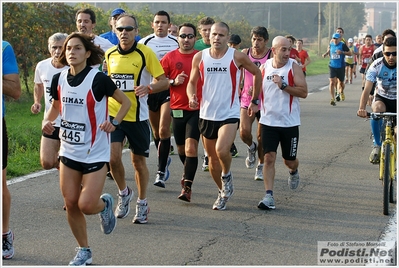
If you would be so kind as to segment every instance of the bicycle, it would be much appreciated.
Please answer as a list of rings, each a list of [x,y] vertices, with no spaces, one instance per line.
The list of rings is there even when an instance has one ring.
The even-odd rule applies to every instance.
[[[379,179],[382,180],[383,188],[383,215],[389,215],[389,203],[396,203],[395,199],[396,177],[396,142],[395,133],[394,129],[396,125],[396,113],[386,112],[382,112],[380,113],[368,113],[368,117],[369,116],[374,119],[382,119],[383,121],[381,132],[381,139],[382,143],[381,148],[381,153],[379,167]]]

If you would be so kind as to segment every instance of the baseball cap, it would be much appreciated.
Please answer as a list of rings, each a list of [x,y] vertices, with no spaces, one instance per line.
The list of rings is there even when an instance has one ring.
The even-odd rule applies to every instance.
[[[125,12],[124,10],[120,8],[117,8],[113,10],[111,14],[111,18],[112,17],[119,15],[123,13],[125,13]]]
[[[230,36],[229,42],[228,40],[228,43],[239,44],[241,43],[241,39],[239,35],[233,34]]]
[[[337,39],[341,37],[339,33],[334,33],[332,36],[333,39]]]
[[[351,38],[349,38],[348,41],[348,43],[353,43],[353,39]]]

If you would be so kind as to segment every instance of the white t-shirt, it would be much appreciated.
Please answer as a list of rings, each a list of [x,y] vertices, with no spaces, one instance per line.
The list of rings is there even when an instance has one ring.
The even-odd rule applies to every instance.
[[[105,52],[110,48],[114,46],[116,46],[109,41],[109,40],[104,38],[97,35],[95,35],[94,44],[99,45],[101,49]]]
[[[138,43],[140,43],[144,44],[148,46],[154,51],[157,56],[158,60],[161,60],[166,53],[173,50],[177,49],[179,46],[177,39],[173,36],[169,35],[165,37],[159,37],[154,34],[151,34],[141,39],[140,39]]]
[[[50,96],[50,92],[51,82],[54,75],[61,72],[62,70],[70,68],[68,67],[70,66],[65,66],[61,68],[56,68],[52,65],[51,60],[52,62],[52,58],[48,58],[48,59],[43,60],[38,63],[35,70],[34,83],[37,84],[43,84],[44,90],[45,113],[49,110],[52,104],[52,97]],[[54,120],[56,128],[60,126],[60,117],[59,115],[55,121]]]

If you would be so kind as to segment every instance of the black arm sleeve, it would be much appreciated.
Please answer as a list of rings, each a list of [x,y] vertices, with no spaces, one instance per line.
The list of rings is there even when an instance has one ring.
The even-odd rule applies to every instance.
[[[104,96],[108,96],[111,97],[114,93],[117,88],[115,84],[111,79],[111,78],[101,72],[98,72],[95,77],[93,83],[93,92],[95,97],[97,101],[100,101]]]
[[[57,87],[58,89],[58,83],[60,75],[60,73],[58,73],[53,76],[50,89],[50,93],[51,97],[55,100],[60,100],[58,99],[59,97],[58,92]]]

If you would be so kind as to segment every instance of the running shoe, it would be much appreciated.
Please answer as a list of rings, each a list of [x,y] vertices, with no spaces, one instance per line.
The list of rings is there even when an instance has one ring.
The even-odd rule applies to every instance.
[[[91,264],[92,262],[92,253],[90,248],[76,247],[77,254],[76,255],[73,260],[72,259],[69,263],[69,266],[86,266],[86,264]]]
[[[178,199],[188,202],[191,202],[191,192],[192,192],[190,187],[186,186],[185,185],[181,191],[181,193],[178,197]]]
[[[341,94],[337,93],[335,99],[338,103],[341,99],[340,96],[340,95]]]
[[[331,99],[330,103],[332,106],[336,106],[336,103],[334,99]]]
[[[254,179],[258,181],[263,181],[263,164],[259,164],[256,168]]]
[[[4,234],[3,235],[3,245],[2,258],[5,259],[12,259],[12,258],[14,255],[14,249],[13,245],[14,235],[12,231],[10,230],[8,233]]]
[[[253,149],[248,148],[247,153],[247,157],[245,161],[245,163],[247,168],[250,169],[254,168],[256,160],[256,157],[257,145],[254,141],[253,144],[254,145]]]
[[[221,177],[222,181],[222,197],[226,198],[226,202],[230,199],[234,192],[233,179],[232,173],[230,171],[230,175]]]
[[[162,188],[165,188],[166,174],[163,172],[158,171],[155,179],[154,185]]]
[[[258,207],[258,208],[264,210],[275,209],[275,204],[274,197],[270,194],[266,194],[264,198],[259,202]]]
[[[381,151],[381,147],[377,145],[376,145],[372,147],[374,148],[373,149],[371,153],[369,158],[370,162],[370,163],[375,164],[379,164],[380,162]]]
[[[348,79],[346,79],[345,82],[345,84],[348,84]]]
[[[166,174],[164,182],[165,181],[167,181],[169,179],[170,175],[169,167],[172,161],[172,158],[170,157],[168,157],[167,164],[165,170],[165,176]]]
[[[133,223],[142,224],[147,223],[148,221],[148,217],[149,209],[148,204],[147,202],[143,203],[140,203],[139,200],[136,204],[136,213],[133,219]]]
[[[222,198],[222,194],[220,190],[218,193],[218,196],[216,200],[213,205],[213,210],[225,210],[226,206],[227,198],[223,197]]]
[[[290,189],[294,190],[295,189],[299,186],[300,182],[300,179],[298,169],[295,174],[291,174],[291,172],[288,179],[288,184],[290,188]]]
[[[174,146],[172,144],[170,147],[170,155],[174,155],[175,154],[174,150]]]
[[[116,225],[116,218],[113,212],[113,199],[111,195],[107,193],[106,193],[102,195],[101,194],[101,198],[104,202],[105,203],[105,207],[103,211],[99,213],[99,215],[101,222],[101,229],[104,233],[105,234],[110,234],[114,229]]]
[[[130,210],[130,202],[132,201],[134,194],[134,192],[128,187],[127,186],[128,192],[128,194],[124,195],[123,196],[118,194],[118,202],[117,206],[115,210],[115,216],[118,218],[124,218],[129,214]]]
[[[340,97],[341,101],[345,101],[345,96],[343,91],[341,94],[340,92]]]
[[[203,159],[202,170],[205,171],[209,171],[209,161],[208,156],[204,156]]]
[[[238,155],[238,151],[234,143],[233,143],[230,149],[231,156],[234,158],[236,158]]]

